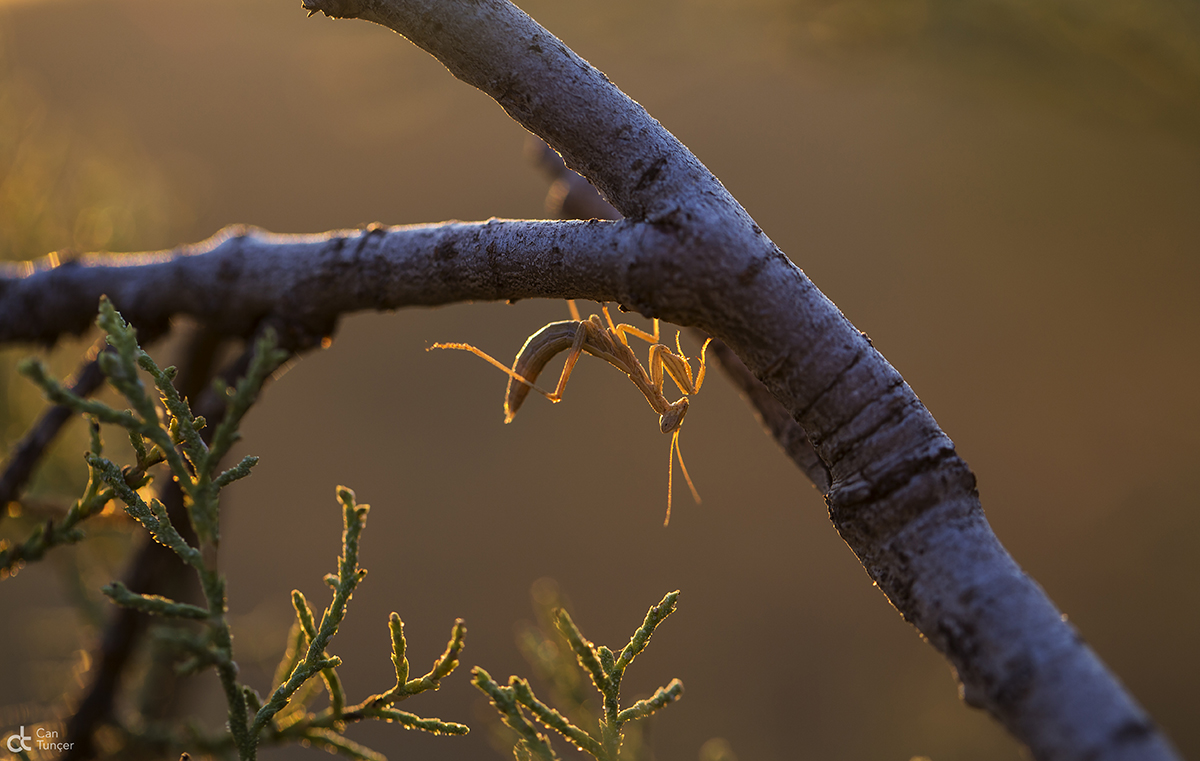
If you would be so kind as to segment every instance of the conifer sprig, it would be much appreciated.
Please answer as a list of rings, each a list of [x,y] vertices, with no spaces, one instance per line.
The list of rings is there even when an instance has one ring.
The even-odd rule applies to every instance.
[[[618,761],[623,739],[622,727],[629,722],[648,717],[678,699],[683,693],[683,684],[677,679],[658,689],[650,698],[638,701],[623,711],[620,707],[620,687],[626,669],[646,647],[654,631],[675,610],[679,591],[667,594],[659,604],[650,608],[642,624],[618,657],[606,646],[597,646],[585,638],[564,608],[555,608],[554,624],[575,655],[580,667],[589,674],[603,701],[604,713],[595,732],[589,733],[537,698],[528,681],[512,675],[507,686],[500,686],[482,667],[473,669],[473,683],[488,696],[504,722],[517,733],[518,739],[513,751],[519,761],[536,758],[545,761],[557,758],[547,738],[526,715],[526,710],[542,725],[559,733],[576,747],[590,754],[599,761]]]
[[[307,742],[349,758],[378,761],[384,756],[343,736],[346,723],[375,718],[435,734],[467,734],[467,726],[396,710],[392,704],[437,687],[456,667],[466,631],[462,621],[456,621],[448,647],[425,676],[409,680],[402,623],[395,612],[389,619],[396,686],[349,709],[336,667],[343,661],[326,650],[345,616],[349,599],[367,572],[358,565],[360,542],[370,506],[357,504],[353,490],[338,486],[337,494],[344,518],[338,573],[325,576],[334,596],[318,622],[302,593],[295,591],[292,598],[297,617],[269,699],[265,700],[252,688],[239,682],[226,609],[225,580],[218,569],[220,491],[250,473],[258,458],[249,456],[220,473],[218,464],[240,437],[239,426],[270,375],[289,355],[277,347],[271,330],[258,338],[245,376],[234,387],[218,389],[226,396],[226,410],[209,443],[201,432],[209,425],[174,388],[175,367],[161,368],[137,343],[136,332],[105,297],[101,299],[98,322],[111,348],[99,356],[101,370],[130,407],[124,410],[78,396],[58,382],[38,360],[24,362],[21,371],[41,387],[50,400],[91,417],[91,445],[85,457],[90,476],[84,495],[57,524],[48,521],[20,546],[0,548],[0,573],[7,573],[25,561],[38,559],[54,546],[78,541],[84,536],[79,524],[117,498],[158,543],[170,548],[199,575],[204,607],[134,591],[115,581],[102,590],[117,605],[155,616],[202,623],[202,629],[162,630],[157,640],[185,657],[180,672],[216,669],[228,704],[228,735],[208,738],[194,728],[182,735],[153,728],[115,728],[127,739],[161,747],[238,755],[244,761],[255,759],[259,743]],[[140,491],[151,481],[150,468],[164,462],[183,493],[186,516],[197,538],[194,547],[178,529],[164,504]],[[104,457],[99,424],[117,425],[126,431],[137,459],[124,469]],[[316,714],[308,705],[323,679],[331,704]],[[142,375],[149,376],[156,393],[151,395]]]

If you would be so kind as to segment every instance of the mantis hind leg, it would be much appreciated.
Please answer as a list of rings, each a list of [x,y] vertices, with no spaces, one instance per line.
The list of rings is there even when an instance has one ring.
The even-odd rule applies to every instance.
[[[560,322],[549,324],[530,337],[519,353],[511,368],[474,346],[466,343],[436,343],[428,349],[453,349],[471,352],[508,375],[510,379],[505,398],[505,422],[511,422],[529,390],[536,391],[554,403],[560,402],[566,383],[587,339],[589,322]],[[571,349],[554,392],[541,388],[534,382],[549,361],[557,354],[567,348]]]
[[[513,379],[548,398],[553,402],[560,401],[555,393],[546,391],[483,351],[472,345],[464,343],[435,343],[426,350],[439,349],[451,349],[468,351],[483,359],[507,374]]]

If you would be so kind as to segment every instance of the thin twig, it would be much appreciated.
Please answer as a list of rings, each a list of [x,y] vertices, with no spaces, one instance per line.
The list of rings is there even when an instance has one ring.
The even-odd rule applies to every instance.
[[[37,421],[33,424],[13,450],[0,475],[0,521],[4,517],[8,503],[18,498],[50,445],[73,414],[67,407],[55,405],[47,409]],[[101,338],[88,351],[84,362],[77,371],[72,382],[68,384],[71,392],[80,397],[89,397],[103,383],[104,377],[96,357],[104,347],[104,342]]]

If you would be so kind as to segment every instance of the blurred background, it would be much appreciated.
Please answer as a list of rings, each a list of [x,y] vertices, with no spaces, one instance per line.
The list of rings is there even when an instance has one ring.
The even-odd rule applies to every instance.
[[[976,471],[984,506],[997,534],[1188,757],[1200,756],[1200,466],[1200,402],[1197,395],[1200,303],[1200,6],[1169,0],[978,0],[526,1],[521,6],[616,82],[695,152],[777,242],[900,370]],[[261,692],[285,641],[294,586],[324,607],[341,525],[333,489],[344,483],[372,506],[361,562],[370,571],[332,648],[352,701],[391,686],[386,615],[394,609],[405,619],[414,671],[440,654],[455,616],[469,625],[462,672],[402,708],[474,726],[469,738],[434,738],[386,724],[350,727],[349,736],[396,758],[493,759],[487,706],[465,672],[479,664],[499,678],[532,672],[514,642],[536,580],[554,578],[589,639],[620,647],[664,592],[682,589],[679,608],[626,676],[625,695],[640,696],[678,676],[688,692],[654,720],[648,739],[658,760],[697,758],[725,745],[740,759],[1017,759],[1020,750],[990,718],[961,704],[948,666],[890,607],[830,526],[823,503],[718,373],[694,400],[681,443],[704,504],[693,505],[678,485],[671,527],[664,529],[667,442],[639,394],[614,369],[584,358],[559,406],[532,399],[511,426],[502,425],[503,375],[466,353],[424,351],[434,341],[469,341],[504,359],[544,322],[567,317],[563,303],[525,302],[358,315],[344,321],[331,348],[298,360],[250,415],[240,453],[262,457],[253,477],[228,490],[223,547],[239,663]],[[542,216],[547,183],[524,155],[526,133],[484,95],[456,81],[435,60],[391,32],[365,23],[306,17],[296,2],[213,0],[203,6],[142,0],[0,0],[0,254],[26,260],[60,249],[142,251],[202,240],[230,222],[298,233],[364,225]],[[53,721],[82,682],[104,609],[93,588],[122,572],[129,535],[106,524],[93,544],[59,552],[0,584],[0,729]],[[67,502],[82,488],[85,429],[76,421],[31,488],[31,501]],[[42,402],[10,368],[36,346],[1,353],[0,448],[12,447]],[[220,727],[223,703],[211,674],[196,678],[188,710]],[[65,375],[94,336],[62,344],[49,357]],[[0,523],[0,537],[21,537],[29,527],[17,515]],[[267,758],[318,757],[295,747]]]

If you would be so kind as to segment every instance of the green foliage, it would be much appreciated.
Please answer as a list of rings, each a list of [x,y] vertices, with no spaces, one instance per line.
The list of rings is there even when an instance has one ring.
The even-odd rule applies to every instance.
[[[372,718],[435,734],[464,735],[467,726],[398,710],[397,703],[436,688],[457,667],[466,634],[462,620],[455,621],[447,647],[426,674],[411,679],[403,623],[394,611],[388,621],[395,681],[391,687],[350,706],[337,670],[343,660],[327,651],[358,585],[367,576],[357,560],[370,506],[358,504],[352,489],[336,489],[344,521],[337,572],[324,577],[333,595],[319,619],[301,591],[291,593],[296,618],[273,680],[274,688],[266,698],[239,681],[226,609],[225,581],[217,566],[220,492],[225,486],[248,475],[258,458],[246,457],[233,467],[221,471],[219,463],[239,438],[238,427],[272,371],[286,358],[269,333],[258,340],[246,377],[225,391],[227,411],[206,442],[207,421],[195,415],[173,385],[174,367],[160,368],[138,345],[135,333],[106,298],[102,300],[98,322],[111,348],[98,359],[109,383],[130,406],[123,410],[73,394],[38,361],[26,361],[20,369],[54,401],[90,418],[89,481],[84,493],[60,522],[48,521],[23,542],[0,552],[0,571],[9,571],[84,537],[83,524],[114,501],[124,504],[124,511],[197,573],[204,598],[203,606],[137,592],[116,581],[101,590],[114,604],[174,622],[153,631],[155,647],[174,654],[180,674],[212,669],[218,674],[228,706],[227,734],[212,735],[195,726],[174,727],[114,725],[112,732],[127,749],[142,747],[254,760],[260,744],[306,743],[352,759],[384,759],[380,753],[345,738],[344,729],[351,723]],[[567,708],[567,716],[536,698],[528,681],[514,676],[502,688],[482,668],[475,668],[473,683],[490,697],[504,722],[519,734],[514,752],[518,759],[556,759],[549,741],[525,713],[601,761],[635,761],[641,742],[635,731],[626,745],[626,725],[649,716],[678,699],[684,686],[677,680],[623,709],[619,689],[626,669],[645,648],[658,625],[675,610],[678,592],[671,593],[649,610],[642,624],[619,653],[587,641],[554,595],[543,595],[543,625],[552,624],[562,642],[552,647],[548,635],[527,631],[523,639],[527,656]],[[181,531],[165,505],[147,492],[155,467],[164,465],[181,490],[191,532]],[[101,424],[123,428],[131,443],[135,462],[122,468],[104,456]],[[600,694],[602,710],[588,708],[580,667]],[[329,706],[316,711],[310,706],[323,686]]]
[[[606,646],[598,647],[584,637],[564,608],[558,607],[552,612],[555,626],[584,672],[588,674],[602,699],[603,714],[592,731],[586,730],[536,697],[528,681],[516,676],[510,677],[508,686],[500,686],[482,667],[473,669],[473,683],[488,696],[503,720],[518,736],[513,752],[518,761],[538,759],[546,761],[557,758],[548,739],[526,715],[526,710],[542,725],[558,732],[579,749],[585,751],[600,761],[619,761],[624,740],[623,728],[627,723],[648,717],[682,696],[683,684],[675,678],[665,687],[661,687],[648,699],[638,701],[623,710],[620,706],[620,687],[626,669],[646,647],[654,631],[675,609],[679,591],[668,593],[659,604],[650,608],[642,624],[618,656]],[[581,715],[582,701],[578,699],[574,680],[561,675],[563,662],[544,647],[538,646],[539,655],[535,667],[549,677],[553,688],[572,697],[572,712]]]
[[[466,632],[462,620],[455,622],[448,647],[425,676],[409,680],[402,621],[394,612],[389,621],[396,685],[349,708],[336,669],[342,660],[325,652],[346,614],[351,594],[367,573],[358,565],[359,545],[370,507],[357,504],[353,491],[341,486],[336,492],[343,514],[342,550],[336,574],[325,576],[334,594],[318,623],[300,591],[291,595],[297,617],[269,699],[264,701],[254,689],[239,682],[226,609],[225,581],[218,568],[219,496],[225,486],[248,475],[258,458],[246,457],[233,467],[220,472],[219,463],[239,438],[238,427],[270,374],[287,358],[269,331],[258,340],[246,376],[226,392],[226,412],[207,443],[201,433],[208,424],[191,410],[172,384],[176,368],[160,368],[138,345],[135,331],[104,297],[98,321],[112,349],[100,355],[101,369],[131,408],[123,410],[77,396],[58,382],[38,360],[25,361],[20,369],[53,401],[91,418],[91,445],[86,455],[90,476],[84,495],[57,524],[50,520],[20,544],[0,550],[0,571],[9,574],[23,562],[39,559],[55,546],[77,542],[85,536],[80,524],[115,500],[161,544],[169,548],[199,575],[204,607],[134,591],[115,581],[102,590],[114,604],[178,622],[199,622],[201,631],[185,626],[156,630],[156,642],[186,657],[178,669],[185,674],[212,667],[218,674],[228,705],[228,735],[209,737],[195,727],[173,732],[156,727],[116,727],[124,743],[254,759],[260,743],[306,742],[353,759],[383,759],[382,755],[347,739],[342,733],[348,723],[373,718],[436,734],[467,734],[467,726],[419,716],[393,708],[395,703],[436,688],[456,668]],[[196,537],[194,546],[177,528],[164,503],[142,493],[151,480],[150,467],[164,463],[183,492],[188,521]],[[127,432],[137,459],[123,468],[104,457],[99,424],[117,425]],[[331,705],[316,713],[308,708],[323,680]],[[148,375],[157,393],[153,399],[142,377]]]
[[[48,519],[32,532],[24,542],[11,546],[0,545],[0,579],[8,578],[27,562],[40,560],[48,550],[54,547],[79,542],[85,535],[79,524],[101,512],[114,499],[114,488],[106,486],[102,473],[106,467],[101,456],[103,448],[98,421],[93,417],[91,421],[91,443],[87,457],[90,465],[94,457],[97,464],[91,467],[90,476],[83,496],[75,502],[60,520]],[[110,477],[120,480],[123,490],[136,495],[136,490],[150,482],[145,469],[162,460],[159,456],[152,457],[148,454],[139,457],[139,462],[123,471],[119,469],[106,471]],[[28,374],[41,384],[43,380],[67,394],[66,390],[43,375],[44,367],[38,363],[28,365]]]
[[[357,565],[358,545],[369,507],[355,504],[354,492],[345,487],[338,487],[338,498],[343,507],[344,529],[338,574],[325,577],[333,589],[333,598],[318,624],[303,593],[293,590],[292,599],[297,615],[297,622],[289,636],[289,646],[275,674],[278,686],[264,705],[259,700],[251,730],[252,735],[266,729],[274,742],[302,740],[352,758],[383,759],[381,754],[351,742],[338,733],[347,723],[369,719],[384,720],[435,734],[464,735],[469,731],[467,726],[434,718],[426,719],[392,708],[394,704],[425,691],[439,689],[441,680],[457,667],[466,629],[461,619],[455,622],[447,649],[435,662],[430,672],[418,679],[408,680],[409,668],[401,618],[392,612],[388,620],[397,684],[385,692],[371,696],[354,706],[346,709],[345,696],[336,669],[341,659],[327,654],[325,650],[345,615],[345,609],[354,589],[367,573]],[[306,705],[314,691],[302,689],[319,673],[330,697],[330,706],[319,713],[308,712]]]

